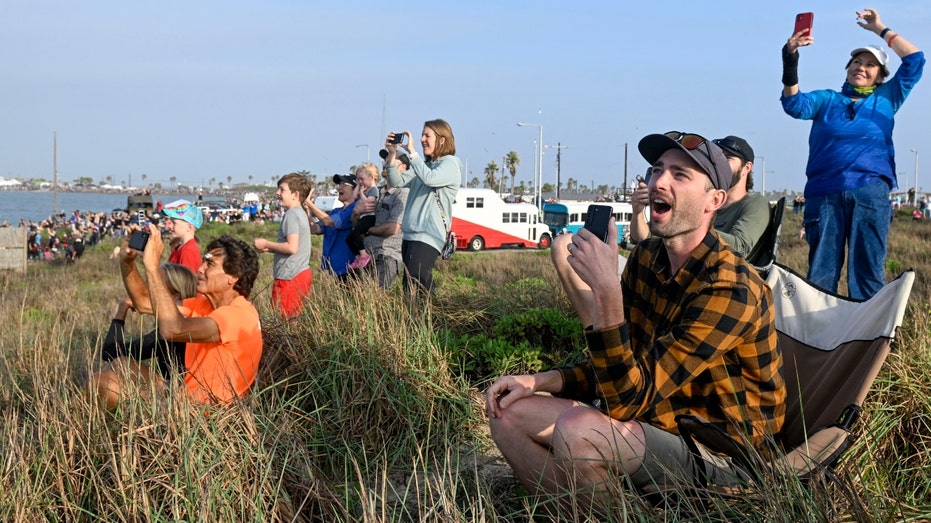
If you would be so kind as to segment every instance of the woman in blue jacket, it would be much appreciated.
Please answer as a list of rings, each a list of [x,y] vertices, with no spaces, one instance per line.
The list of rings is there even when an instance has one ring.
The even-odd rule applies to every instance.
[[[859,26],[878,35],[901,59],[903,63],[889,81],[888,56],[879,46],[867,46],[853,50],[846,68],[846,79],[841,91],[821,90],[804,93],[799,90],[797,68],[799,47],[810,45],[814,39],[804,31],[792,35],[783,49],[783,93],[781,100],[785,112],[794,118],[812,120],[805,192],[804,225],[810,249],[808,279],[821,287],[836,292],[847,248],[848,290],[851,298],[868,299],[884,286],[884,267],[891,214],[889,192],[897,187],[892,137],[895,114],[921,76],[925,60],[922,51],[881,22],[878,11],[869,9],[856,13]]]
[[[452,224],[452,205],[457,193],[464,170],[462,163],[456,156],[455,140],[450,125],[441,118],[425,122],[420,141],[423,151],[424,159],[418,155],[413,145],[413,137],[410,131],[406,131],[408,155],[411,161],[409,169],[402,173],[397,169],[396,155],[399,144],[395,143],[395,133],[388,133],[385,146],[387,150],[387,179],[392,187],[409,187],[407,204],[402,222],[402,257],[406,270],[404,281],[406,290],[411,291],[414,285],[419,285],[420,290],[430,293],[433,287],[432,269],[446,241],[447,234]]]

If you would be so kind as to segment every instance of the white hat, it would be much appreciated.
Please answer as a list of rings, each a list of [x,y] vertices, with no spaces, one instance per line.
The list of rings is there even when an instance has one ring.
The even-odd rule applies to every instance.
[[[861,53],[868,52],[872,54],[879,62],[883,70],[884,76],[889,76],[889,71],[887,66],[889,59],[887,53],[881,48],[870,45],[868,46],[862,47],[855,49],[851,52],[851,58],[855,57]]]

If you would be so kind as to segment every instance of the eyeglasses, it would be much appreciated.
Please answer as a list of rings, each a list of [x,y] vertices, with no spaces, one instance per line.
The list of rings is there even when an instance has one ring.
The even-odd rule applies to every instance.
[[[856,115],[856,102],[851,100],[847,106],[845,113],[848,119],[849,120],[853,120]]]
[[[716,164],[712,155],[708,140],[699,135],[691,133],[685,133],[678,131],[671,131],[663,134],[667,137],[675,141],[688,150],[696,150],[704,144],[705,153],[710,163],[715,175],[714,180],[720,179]]]

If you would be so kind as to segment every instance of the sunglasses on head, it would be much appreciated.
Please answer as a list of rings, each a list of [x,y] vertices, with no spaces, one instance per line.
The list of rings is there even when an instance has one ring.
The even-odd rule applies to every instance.
[[[673,140],[689,151],[698,150],[703,144],[706,156],[711,164],[715,176],[715,180],[720,179],[716,164],[713,158],[710,147],[708,144],[708,140],[701,136],[696,134],[677,131],[671,131],[663,134],[667,137]]]

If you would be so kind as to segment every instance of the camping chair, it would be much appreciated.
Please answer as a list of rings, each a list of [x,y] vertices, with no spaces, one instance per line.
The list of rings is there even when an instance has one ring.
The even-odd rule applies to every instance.
[[[770,463],[807,480],[817,472],[832,469],[849,445],[852,428],[858,420],[863,401],[887,356],[896,330],[901,324],[915,275],[913,271],[906,271],[869,300],[857,301],[822,290],[784,266],[774,264],[766,280],[773,292],[778,340],[784,358],[784,376],[787,388],[785,427],[773,437],[779,448]],[[677,418],[680,430],[694,453],[699,451],[693,442],[698,441],[706,447],[733,457],[759,482],[760,457],[719,429],[692,415],[682,415]]]
[[[747,258],[748,262],[762,275],[765,276],[777,260],[778,250],[778,242],[784,213],[786,197],[782,196],[775,205],[770,207],[770,219],[767,227],[754,249]]]

